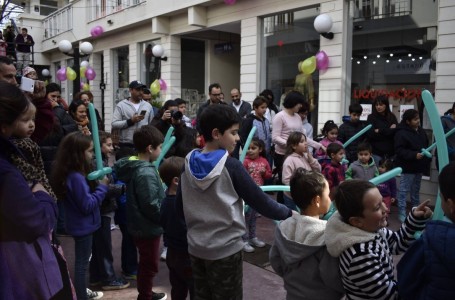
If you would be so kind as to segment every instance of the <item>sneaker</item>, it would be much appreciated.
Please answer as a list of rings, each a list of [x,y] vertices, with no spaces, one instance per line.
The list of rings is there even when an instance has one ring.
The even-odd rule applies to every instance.
[[[128,288],[130,285],[131,284],[127,281],[123,279],[116,279],[103,284],[101,288],[104,290],[118,290]]]
[[[160,256],[160,260],[165,261],[166,261],[167,253],[167,247],[164,247],[162,252]]]
[[[103,297],[103,293],[101,292],[93,291],[87,288],[87,295],[88,299],[99,299]]]
[[[122,274],[124,279],[129,280],[137,280],[137,274],[133,274],[125,273],[123,272]]]
[[[111,224],[110,229],[111,231],[116,229],[120,229],[119,228],[117,225],[113,224]]]
[[[265,247],[266,244],[263,241],[259,240],[257,237],[252,239],[249,242],[249,244],[255,247],[256,247],[260,248]]]
[[[152,291],[152,300],[166,300],[167,298],[167,297],[166,293],[156,293]]]
[[[244,252],[251,253],[255,251],[255,250],[249,243],[245,243],[243,249]]]

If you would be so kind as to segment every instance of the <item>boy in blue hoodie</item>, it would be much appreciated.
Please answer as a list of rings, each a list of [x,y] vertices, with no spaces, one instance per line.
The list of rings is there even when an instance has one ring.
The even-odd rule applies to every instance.
[[[126,157],[116,162],[113,169],[117,175],[118,179],[126,183],[126,193],[127,199],[126,206],[128,231],[132,236],[139,253],[139,264],[137,278],[138,300],[158,300],[167,298],[166,293],[156,293],[152,291],[154,277],[158,271],[160,238],[163,231],[160,225],[160,210],[161,202],[165,195],[158,172],[152,162],[156,160],[160,154],[162,145],[164,138],[161,132],[156,128],[150,125],[145,125],[133,134],[133,144],[139,155],[131,157]]]
[[[202,150],[198,149],[192,151],[186,156],[184,169],[181,175],[176,201],[177,211],[180,216],[185,218],[187,227],[188,249],[190,256],[195,288],[195,299],[242,299],[242,251],[244,244],[242,237],[246,231],[243,209],[244,201],[261,214],[271,219],[282,220],[291,216],[292,212],[289,208],[276,202],[263,192],[254,182],[240,161],[229,156],[239,140],[239,118],[235,109],[229,106],[211,105],[202,112],[198,119],[198,126],[207,144]]]

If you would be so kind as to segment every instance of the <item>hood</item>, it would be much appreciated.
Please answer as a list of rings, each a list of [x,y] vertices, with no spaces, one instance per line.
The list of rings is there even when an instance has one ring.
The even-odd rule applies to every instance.
[[[370,167],[375,166],[374,158],[371,156],[368,162],[367,166]],[[361,167],[364,167],[364,165],[358,160],[355,161],[351,164],[357,165]]]
[[[331,256],[335,257],[339,257],[343,251],[349,248],[355,244],[360,243],[367,242],[374,239],[377,233],[373,233],[365,231],[350,225],[342,221],[341,216],[337,210],[330,218],[327,223],[325,234],[325,240],[328,252]]]
[[[226,161],[228,157],[228,152],[222,149],[205,153],[198,149],[195,149],[186,156],[185,161],[185,169],[188,169],[189,171],[190,184],[195,188],[205,190],[220,176],[223,169]]]
[[[133,157],[126,157],[119,160],[114,164],[113,169],[116,175],[116,178],[126,183],[129,182],[133,175],[136,170],[140,168],[154,168],[153,163],[141,160],[140,160],[135,156],[131,156]]]
[[[291,264],[298,262],[307,257],[311,256],[325,246],[325,240],[324,233],[327,221],[317,219],[312,217],[297,215],[293,215],[293,216],[279,223],[276,230],[275,246],[277,247],[282,254],[282,258],[286,264]]]

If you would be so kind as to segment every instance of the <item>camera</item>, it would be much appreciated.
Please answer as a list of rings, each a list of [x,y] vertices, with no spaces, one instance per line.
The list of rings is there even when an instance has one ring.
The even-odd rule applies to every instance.
[[[171,118],[175,120],[180,120],[184,117],[183,116],[182,112],[181,112],[177,110],[171,110]]]

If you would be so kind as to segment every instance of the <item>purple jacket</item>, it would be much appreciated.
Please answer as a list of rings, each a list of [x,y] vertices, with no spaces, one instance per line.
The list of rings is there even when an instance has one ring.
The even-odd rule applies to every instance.
[[[0,299],[4,300],[23,299],[49,299],[59,291],[63,286],[58,265],[50,243],[49,234],[55,223],[56,217],[56,205],[52,197],[43,191],[32,193],[23,176],[9,160],[10,155],[18,150],[8,141],[0,137]]]

